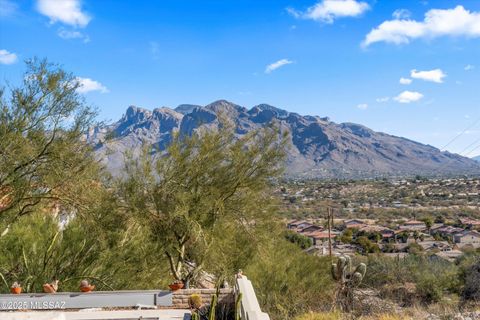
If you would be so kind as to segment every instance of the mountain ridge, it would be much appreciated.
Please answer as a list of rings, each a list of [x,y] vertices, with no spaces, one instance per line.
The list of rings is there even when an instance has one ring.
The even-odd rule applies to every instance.
[[[325,117],[302,115],[284,110],[268,104],[259,104],[249,109],[225,100],[219,100],[204,106],[185,104],[173,109],[164,107],[151,110],[130,106],[120,120],[107,126],[93,129],[87,138],[94,143],[98,155],[104,162],[108,169],[114,173],[120,172],[123,161],[123,153],[127,150],[137,155],[143,145],[148,144],[163,150],[171,140],[172,133],[177,131],[183,134],[190,134],[200,128],[216,128],[219,124],[219,116],[229,118],[235,125],[237,135],[241,135],[266,125],[273,121],[278,125],[281,131],[289,133],[289,144],[286,171],[288,176],[310,178],[366,178],[382,176],[435,175],[480,173],[480,164],[473,160],[435,148],[415,141],[381,132],[377,132],[363,125],[354,123],[336,123]]]

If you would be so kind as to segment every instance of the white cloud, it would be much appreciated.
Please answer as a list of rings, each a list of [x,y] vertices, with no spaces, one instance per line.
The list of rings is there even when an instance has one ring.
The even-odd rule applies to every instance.
[[[411,12],[409,10],[405,9],[398,9],[394,11],[392,15],[393,17],[394,18],[398,20],[401,19],[406,19],[410,18],[411,14]]]
[[[401,77],[399,81],[400,84],[407,85],[412,83],[412,79],[406,78]]]
[[[282,59],[280,60],[275,62],[267,66],[265,70],[265,73],[270,73],[279,68],[286,65],[294,63],[293,62],[293,61],[286,59]]]
[[[361,110],[366,110],[368,108],[368,104],[364,103],[360,104],[359,105],[358,103],[357,108]]]
[[[361,45],[365,47],[377,42],[384,42],[396,44],[408,44],[412,39],[425,38],[429,39],[444,36],[451,36],[480,37],[480,12],[471,12],[460,5],[452,9],[433,9],[426,12],[425,17],[423,21],[418,21],[406,19],[387,20],[369,32]]]
[[[150,51],[154,60],[158,60],[160,57],[160,45],[155,41],[150,41],[149,43]]]
[[[17,55],[14,53],[10,53],[9,51],[2,49],[0,51],[0,64],[5,64],[7,65],[15,63],[17,60]]]
[[[411,72],[410,76],[415,79],[420,79],[426,81],[434,82],[437,83],[441,83],[443,82],[443,78],[447,76],[441,69],[437,69],[426,71],[418,71],[414,69]]]
[[[17,8],[17,4],[14,3],[8,0],[0,0],[0,16],[5,17],[13,15],[16,12]]]
[[[475,66],[469,64],[465,66],[464,69],[465,71],[469,71],[475,69]]]
[[[409,103],[417,101],[423,98],[423,94],[422,94],[418,92],[408,91],[404,91],[397,96],[393,98],[396,101],[400,103]]]
[[[89,15],[82,11],[81,6],[81,0],[37,0],[37,10],[42,14],[50,18],[51,23],[60,22],[76,27],[83,27],[87,26],[91,19]]]
[[[94,91],[98,91],[101,93],[108,93],[109,91],[106,87],[99,82],[91,79],[89,78],[85,78],[77,77],[77,81],[79,82],[80,86],[77,90],[77,92],[82,93],[86,93]]]
[[[60,28],[57,33],[59,37],[60,37],[63,39],[83,39],[83,42],[86,43],[90,42],[90,40],[89,36],[84,34],[81,32],[72,30],[68,30],[63,28]]]
[[[379,97],[381,98],[377,98],[376,101],[376,102],[380,103],[384,103],[389,101],[390,99],[390,97]]]
[[[370,8],[367,2],[360,2],[356,0],[324,0],[319,2],[313,6],[309,8],[304,12],[300,12],[296,10],[291,8],[287,9],[290,14],[297,18],[310,19],[327,23],[333,23],[334,19],[345,17],[354,17],[358,16],[362,14]]]

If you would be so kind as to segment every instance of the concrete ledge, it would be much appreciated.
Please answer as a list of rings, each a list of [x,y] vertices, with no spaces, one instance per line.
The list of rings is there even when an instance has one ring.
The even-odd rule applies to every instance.
[[[120,310],[118,311],[68,311],[64,312],[58,311],[54,312],[50,311],[22,312],[0,312],[0,319],[5,320],[108,320],[136,320],[140,319],[149,320],[189,320],[191,317],[189,310]]]
[[[253,286],[250,280],[248,280],[246,276],[241,276],[236,279],[235,293],[237,294],[242,293],[242,298],[240,302],[240,316],[242,320],[271,320],[268,314],[261,311]]]
[[[138,304],[145,305],[152,305],[166,307],[172,307],[172,292],[168,291],[149,290],[147,291],[110,291],[83,293],[71,293],[65,292],[50,294],[20,294],[16,295],[12,294],[0,295],[0,310],[50,310],[73,309],[116,307],[133,307]]]

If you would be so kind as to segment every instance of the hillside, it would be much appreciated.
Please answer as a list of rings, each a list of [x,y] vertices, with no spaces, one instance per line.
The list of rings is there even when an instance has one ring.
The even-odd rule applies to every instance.
[[[289,176],[312,178],[354,178],[393,175],[398,176],[419,174],[424,175],[437,175],[475,173],[480,173],[480,165],[476,161],[407,139],[375,131],[359,124],[349,123],[335,123],[325,117],[311,116],[303,116],[265,104],[261,104],[249,109],[221,99],[206,106],[181,105],[175,109],[163,107],[151,111],[133,106],[129,107],[120,120],[108,126],[91,129],[88,139],[96,144],[97,153],[112,172],[117,173],[121,170],[124,151],[128,150],[137,154],[141,145],[148,144],[163,150],[170,140],[173,131],[178,130],[184,134],[189,134],[201,127],[215,127],[219,124],[218,115],[222,114],[235,122],[237,134],[241,135],[272,122],[277,123],[282,130],[289,133],[290,147],[288,153],[287,172]]]

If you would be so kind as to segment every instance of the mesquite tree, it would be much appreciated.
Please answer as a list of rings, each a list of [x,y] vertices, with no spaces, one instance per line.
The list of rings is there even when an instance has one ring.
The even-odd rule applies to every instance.
[[[84,102],[77,90],[80,84],[77,78],[58,67],[43,60],[34,59],[26,62],[27,68],[21,86],[0,90],[0,234],[5,235],[10,225],[23,216],[33,212],[40,206],[50,205],[54,206],[73,207],[79,205],[97,185],[94,181],[98,176],[97,168],[92,149],[82,138],[92,124],[95,114]]]
[[[228,252],[231,248],[223,248],[224,238],[236,233],[255,236],[256,225],[267,208],[272,196],[268,193],[271,183],[271,179],[281,173],[281,163],[285,155],[284,147],[286,137],[272,127],[256,130],[240,137],[236,136],[234,128],[225,119],[218,129],[201,130],[189,136],[175,135],[165,154],[155,157],[151,157],[151,150],[147,150],[139,160],[127,161],[126,170],[127,179],[121,183],[122,195],[130,213],[134,213],[142,222],[149,226],[154,239],[161,247],[170,265],[171,273],[175,279],[184,281],[188,285],[191,280],[195,280],[215,252]],[[237,270],[229,270],[232,274]]]

